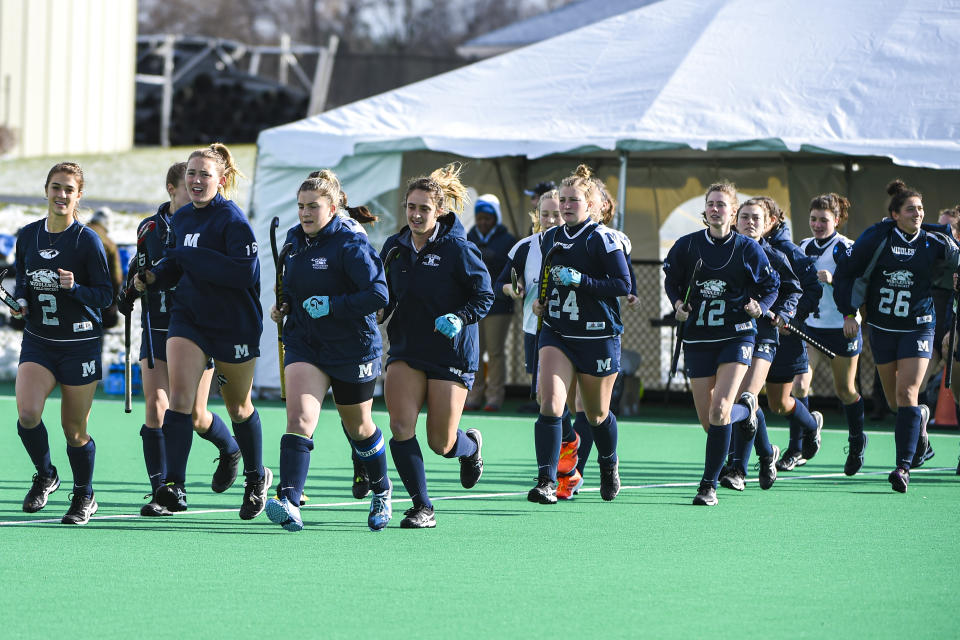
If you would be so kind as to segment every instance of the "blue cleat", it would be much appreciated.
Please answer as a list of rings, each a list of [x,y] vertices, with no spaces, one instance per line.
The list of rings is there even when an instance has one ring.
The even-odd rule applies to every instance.
[[[368,518],[368,525],[371,531],[381,531],[387,526],[392,516],[392,506],[391,502],[392,492],[392,483],[388,480],[388,488],[384,491],[380,493],[375,493],[371,501],[370,510]]]
[[[285,497],[279,500],[275,498],[271,498],[267,501],[265,509],[268,517],[271,521],[282,526],[283,529],[294,532],[303,530],[303,522],[301,516],[299,507],[290,503],[288,499]]]

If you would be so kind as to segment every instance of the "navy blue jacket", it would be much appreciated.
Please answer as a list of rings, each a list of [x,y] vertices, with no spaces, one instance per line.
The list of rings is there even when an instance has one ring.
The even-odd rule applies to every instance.
[[[384,313],[391,316],[388,324],[389,356],[407,362],[416,368],[417,363],[452,368],[462,372],[477,372],[479,364],[478,333],[477,322],[486,315],[493,301],[490,276],[481,259],[480,251],[467,240],[462,226],[454,213],[448,213],[438,218],[439,232],[435,240],[428,242],[419,253],[413,249],[410,229],[406,227],[386,240],[381,251],[383,260],[395,245],[399,251],[390,264],[385,264],[391,299]],[[463,323],[463,329],[451,340],[434,330],[435,318],[450,313],[457,315]]]
[[[176,287],[171,315],[206,333],[250,343],[259,342],[262,331],[262,310],[259,299],[260,285],[260,271],[257,241],[247,219],[238,206],[218,193],[205,207],[198,209],[191,203],[174,213],[174,246],[153,270],[157,280],[150,288],[151,292]]]
[[[774,271],[779,275],[780,281],[776,299],[769,310],[788,323],[795,324],[797,306],[803,292],[800,282],[795,274],[787,257],[783,253],[772,247],[766,239],[762,238],[759,243],[763,249]],[[779,331],[767,316],[757,319],[757,343],[764,342],[779,344]]]
[[[57,342],[73,342],[100,338],[103,334],[101,310],[113,303],[113,287],[102,242],[97,234],[77,221],[61,233],[50,235],[46,230],[46,217],[23,227],[17,235],[15,254],[16,280],[14,298],[27,300],[27,310],[25,331],[41,338]],[[61,288],[58,269],[73,272],[75,282],[70,290]]]
[[[817,276],[816,258],[808,256],[801,248],[790,240],[786,225],[781,224],[765,237],[766,241],[775,249],[782,253],[787,259],[793,272],[798,280],[803,292],[797,304],[795,318],[792,323],[799,326],[809,314],[817,310],[823,293],[823,288]]]
[[[467,240],[475,244],[481,253],[482,260],[487,269],[491,279],[497,277],[509,262],[508,253],[517,241],[502,224],[497,224],[491,232],[485,241],[474,226],[467,234]],[[504,295],[502,290],[494,290],[495,299],[487,315],[508,314],[513,313],[513,299]]]
[[[137,233],[138,239],[142,229],[152,221],[156,225],[153,231],[147,233],[143,241],[149,260],[148,269],[153,269],[166,255],[167,250],[173,246],[172,215],[169,201],[160,205],[156,214],[145,219],[138,225]],[[164,289],[156,289],[151,286],[149,298],[149,309],[152,330],[166,331],[169,325],[170,313],[173,302],[173,293],[176,288]],[[134,271],[133,264],[127,277],[132,278]],[[141,312],[141,326],[145,328],[142,310]]]
[[[337,365],[367,362],[382,355],[382,341],[376,320],[376,311],[387,304],[388,293],[382,263],[365,235],[353,232],[339,217],[335,217],[312,238],[307,238],[299,224],[291,230],[286,237],[295,246],[285,259],[283,278],[283,299],[290,307],[283,333],[284,345],[293,349],[306,349],[318,358],[317,365]],[[330,314],[317,319],[311,318],[302,305],[310,296],[329,296]]]

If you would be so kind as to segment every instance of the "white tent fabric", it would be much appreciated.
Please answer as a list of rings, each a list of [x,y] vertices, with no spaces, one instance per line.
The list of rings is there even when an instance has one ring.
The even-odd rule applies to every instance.
[[[258,239],[266,246],[270,218],[280,216],[284,230],[296,222],[295,190],[310,169],[335,166],[354,204],[398,187],[402,153],[425,149],[475,158],[506,156],[538,157],[585,150],[648,149],[663,145],[704,149],[746,142],[786,150],[889,157],[900,165],[960,169],[960,126],[954,114],[960,101],[960,5],[939,0],[810,0],[800,3],[789,0],[663,0],[536,44],[307,119],[260,133],[253,201]],[[276,355],[268,356],[273,332],[266,329],[256,379],[258,386],[276,386]],[[264,304],[272,301],[273,266],[263,260]]]

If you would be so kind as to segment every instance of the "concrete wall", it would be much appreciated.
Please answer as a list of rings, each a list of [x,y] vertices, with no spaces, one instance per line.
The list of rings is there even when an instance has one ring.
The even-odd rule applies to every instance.
[[[14,157],[83,155],[126,151],[132,148],[133,138],[137,4],[135,0],[0,0],[0,124],[14,130],[18,143],[8,153]]]

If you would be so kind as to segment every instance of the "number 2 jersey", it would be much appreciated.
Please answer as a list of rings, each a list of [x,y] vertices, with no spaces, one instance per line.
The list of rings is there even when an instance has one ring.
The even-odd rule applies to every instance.
[[[760,306],[764,317],[777,298],[780,280],[759,244],[748,237],[732,232],[722,239],[711,238],[708,228],[679,238],[670,250],[664,263],[665,289],[672,306],[679,300],[683,300],[690,284],[688,304],[692,310],[685,324],[683,339],[684,343],[711,343],[756,334],[756,322],[743,309],[752,297]],[[701,267],[691,282],[697,260],[702,260]]]
[[[628,295],[631,287],[630,273],[620,240],[614,233],[591,220],[572,227],[561,225],[544,232],[540,248],[544,263],[551,249],[556,248],[550,258],[546,286],[546,297],[543,322],[564,338],[587,339],[610,338],[622,334],[623,328],[620,317],[618,296]],[[556,275],[565,267],[581,272],[581,280],[578,286],[562,285]]]
[[[27,300],[26,333],[54,342],[72,342],[97,339],[103,335],[101,311],[113,302],[113,288],[102,243],[97,234],[77,221],[61,233],[49,234],[46,229],[46,217],[23,227],[17,236],[15,259],[17,273],[14,298]],[[58,269],[73,272],[75,284],[72,289],[61,289]]]
[[[904,332],[935,327],[935,313],[931,289],[933,282],[945,268],[955,270],[956,264],[946,265],[948,240],[943,236],[921,229],[912,236],[905,235],[892,221],[886,220],[871,226],[860,235],[845,257],[841,256],[834,277],[834,295],[837,307],[842,314],[849,315],[856,312],[851,302],[854,279],[863,274],[884,238],[888,239],[871,273],[865,304],[867,324],[887,331]]]

